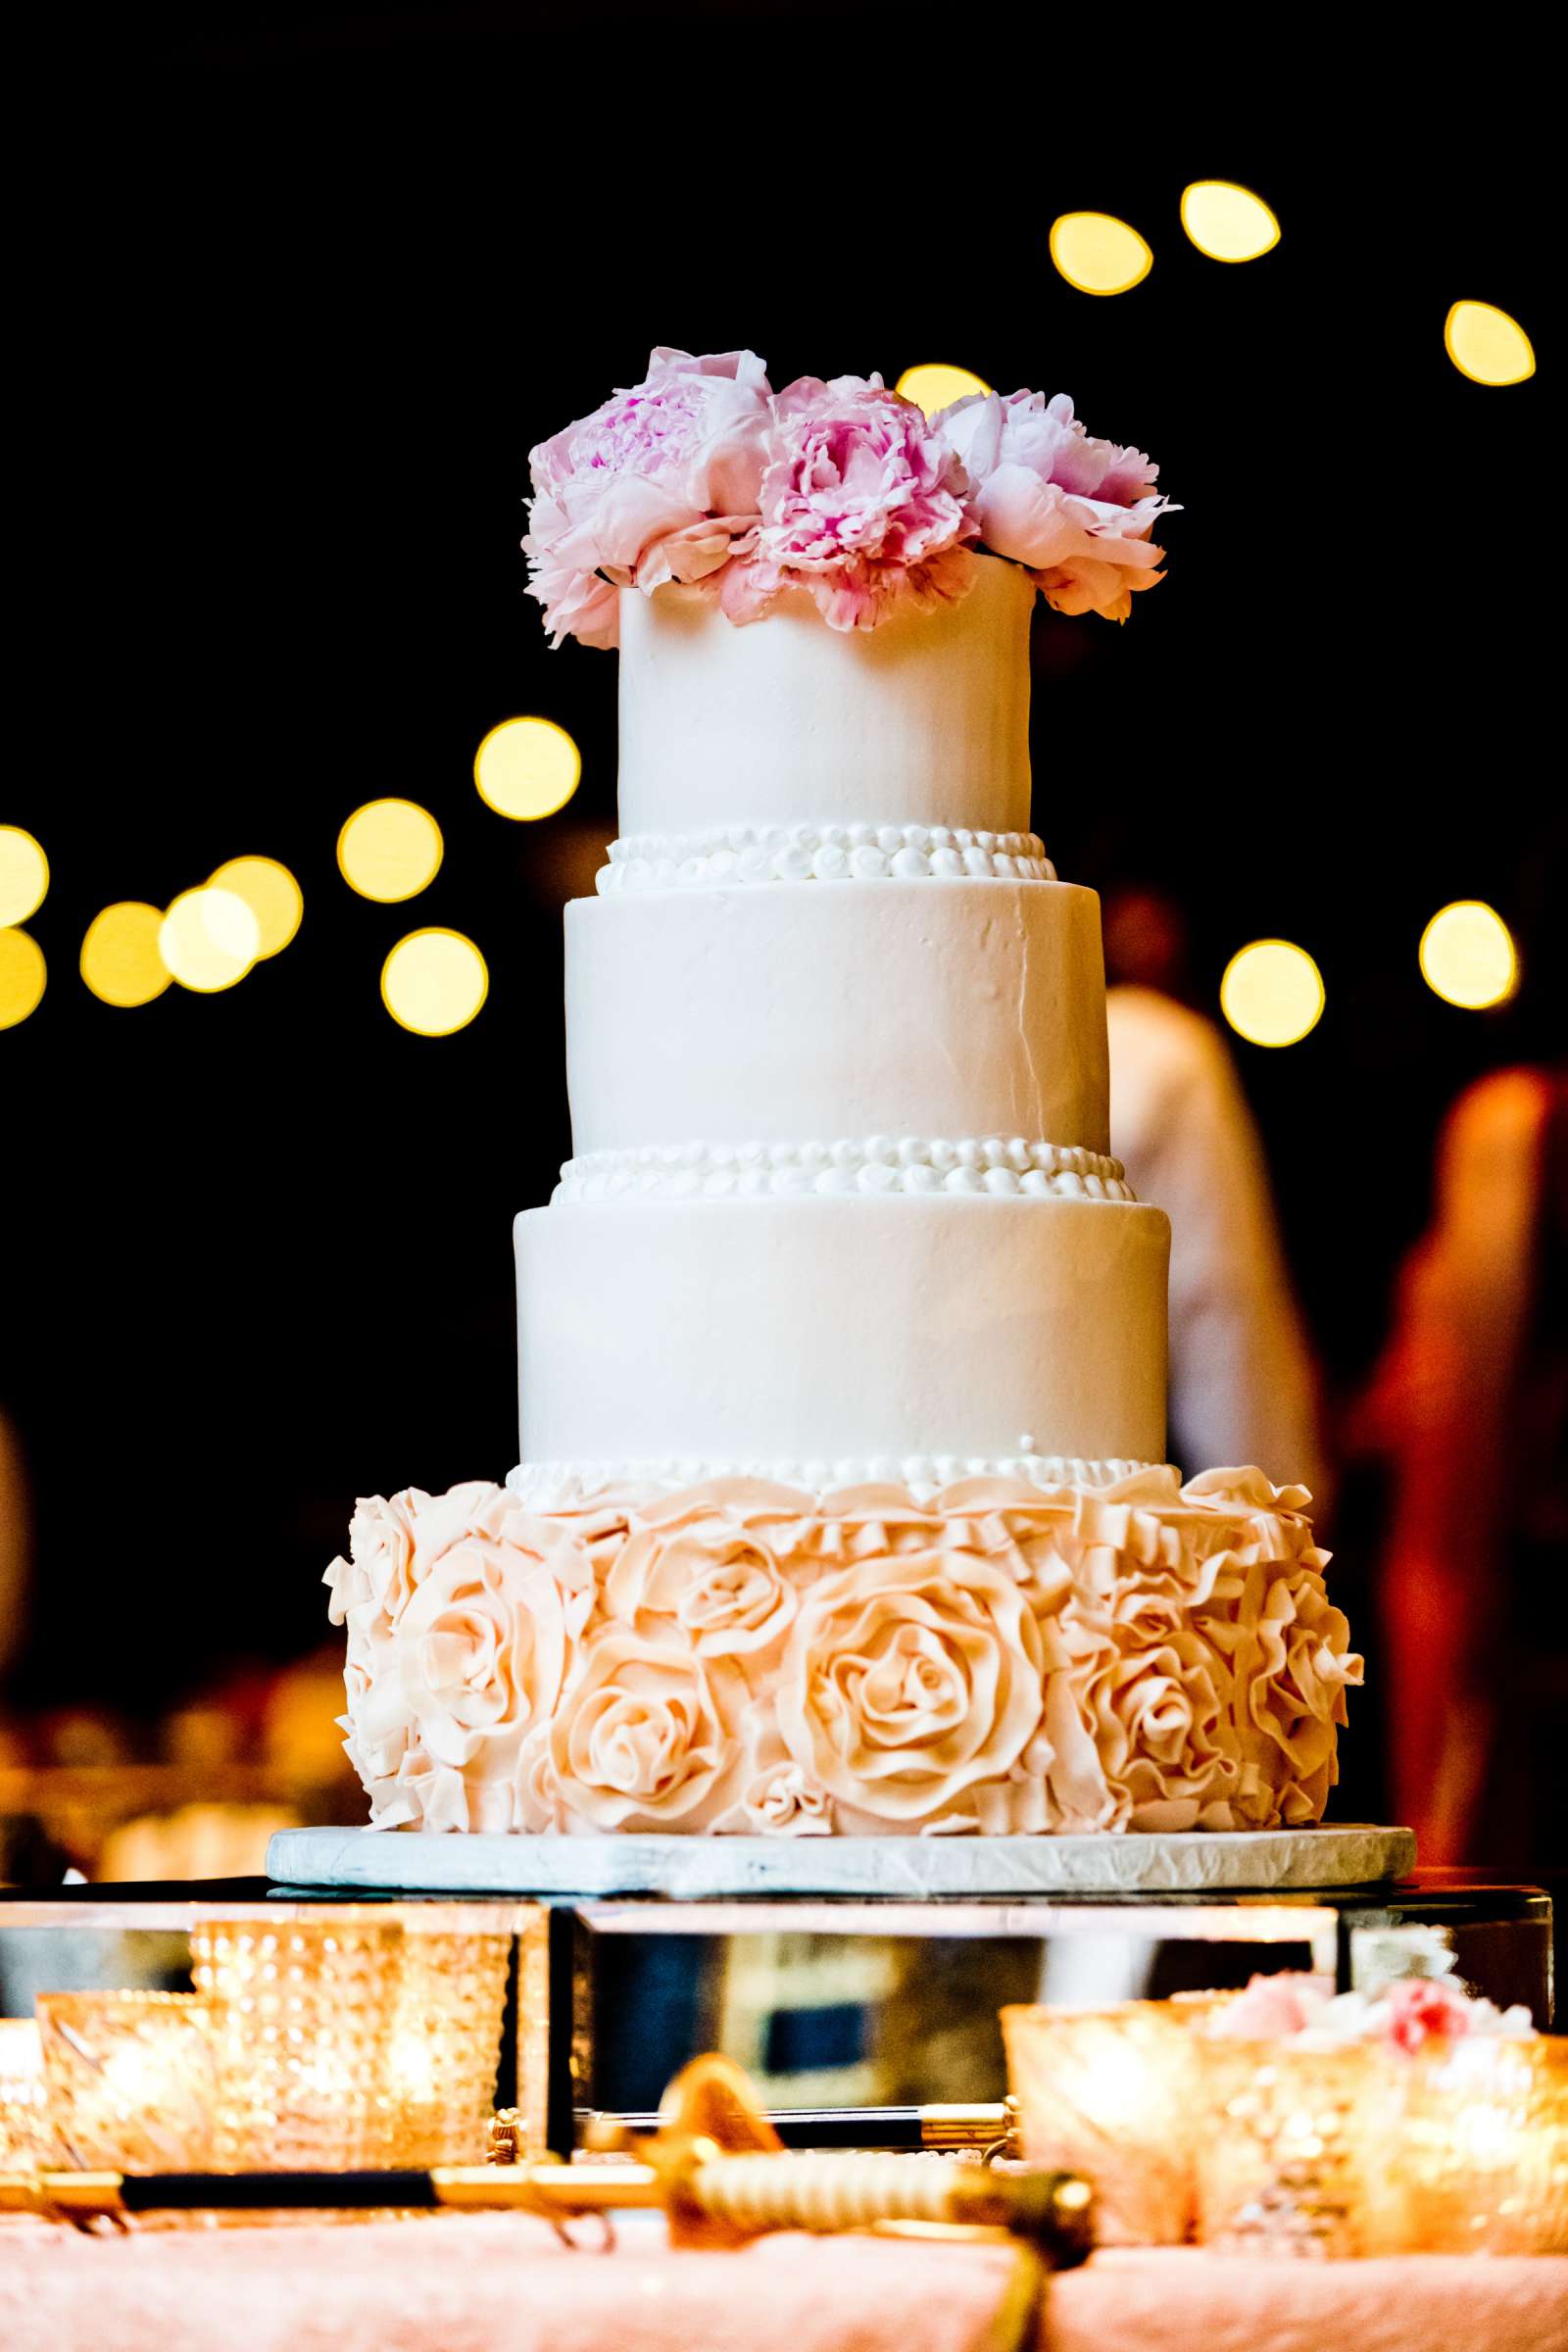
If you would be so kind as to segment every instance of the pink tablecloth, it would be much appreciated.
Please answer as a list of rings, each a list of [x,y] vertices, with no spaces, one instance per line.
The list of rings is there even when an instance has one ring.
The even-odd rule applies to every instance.
[[[567,2252],[541,2224],[478,2215],[275,2228],[157,2230],[105,2239],[34,2223],[0,2223],[0,2344],[9,2352],[973,2352],[1000,2294],[1010,2256],[1001,2247],[777,2236],[731,2254],[670,2254],[650,2223],[623,2222],[614,2253]],[[1320,2266],[1153,2250],[1103,2254],[1053,2284],[1042,2352],[1564,2352],[1568,2344],[1568,2260],[1429,2257]]]

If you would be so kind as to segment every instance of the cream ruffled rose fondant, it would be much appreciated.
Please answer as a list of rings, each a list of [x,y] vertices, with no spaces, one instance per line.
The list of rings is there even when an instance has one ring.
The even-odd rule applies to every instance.
[[[1172,1470],[1147,1470],[1102,1491],[969,1479],[925,1500],[895,1485],[813,1494],[750,1479],[709,1479],[675,1494],[610,1492],[538,1514],[487,1484],[361,1503],[345,1558],[331,1564],[332,1617],[348,1629],[346,1746],[369,1792],[374,1824],[460,1830],[697,1831],[781,1835],[1120,1832],[1271,1827],[1319,1819],[1331,1785],[1346,1690],[1362,1676],[1344,1615],[1328,1600],[1300,1489],[1276,1489],[1255,1470],[1213,1471],[1182,1488]]]

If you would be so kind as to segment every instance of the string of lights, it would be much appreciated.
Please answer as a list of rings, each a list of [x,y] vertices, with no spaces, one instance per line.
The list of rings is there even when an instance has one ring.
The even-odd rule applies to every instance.
[[[79,975],[95,999],[122,1009],[151,1004],[173,984],[199,995],[224,991],[290,944],[304,916],[303,894],[288,868],[270,857],[245,855],[219,867],[206,883],[183,891],[164,909],[140,901],[116,901],[93,917],[81,942]],[[457,930],[427,925],[401,938],[383,959],[381,999],[395,1022],[417,1035],[450,1035],[475,1018],[488,997],[489,972],[480,947]],[[1321,1019],[1327,994],[1318,962],[1295,942],[1273,938],[1249,941],[1230,957],[1220,983],[1220,1008],[1234,1032],[1254,1045],[1278,1049],[1305,1038]],[[484,734],[472,762],[475,787],[487,807],[510,821],[538,821],[560,812],[578,787],[583,761],[570,732],[547,716],[508,717]],[[427,889],[441,868],[446,847],[437,818],[413,801],[383,797],[355,808],[337,834],[337,864],[350,890],[378,905],[404,904]],[[1457,1007],[1482,1010],[1507,1001],[1520,985],[1517,949],[1503,917],[1484,902],[1466,899],[1437,910],[1420,936],[1418,967],[1433,993]],[[42,1004],[49,978],[44,953],[24,926],[42,904],[51,883],[48,856],[30,831],[0,825],[0,1028],[17,1027]],[[1155,247],[1133,223],[1100,211],[1059,214],[1048,233],[1049,254],[1062,279],[1085,294],[1106,298],[1134,290],[1155,268]],[[1234,181],[1194,180],[1181,191],[1180,228],[1200,254],[1228,266],[1261,259],[1281,242],[1281,221],[1263,196]],[[1471,381],[1493,387],[1524,382],[1537,365],[1529,335],[1505,311],[1482,300],[1453,302],[1442,330],[1446,358]],[[929,415],[991,386],[961,365],[926,363],[906,369],[896,388]]]

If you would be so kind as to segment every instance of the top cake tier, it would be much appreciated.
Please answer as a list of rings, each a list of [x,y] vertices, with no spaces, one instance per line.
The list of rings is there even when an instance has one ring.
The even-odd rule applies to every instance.
[[[784,596],[761,622],[735,627],[712,602],[672,589],[620,594],[618,820],[623,834],[694,835],[717,827],[805,823],[948,826],[1006,835],[1027,831],[1030,815],[1028,639],[1034,585],[1017,566],[984,557],[969,595],[932,614],[906,613],[876,630],[844,634],[827,627],[806,595]]]

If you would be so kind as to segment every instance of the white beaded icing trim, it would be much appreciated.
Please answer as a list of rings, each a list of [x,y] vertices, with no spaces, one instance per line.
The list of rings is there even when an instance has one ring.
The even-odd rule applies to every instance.
[[[543,1512],[565,1509],[629,1490],[671,1492],[717,1477],[749,1478],[800,1489],[817,1496],[841,1488],[867,1485],[898,1485],[920,1500],[967,1478],[1008,1478],[1043,1489],[1068,1486],[1101,1489],[1157,1465],[1121,1459],[1089,1460],[1023,1452],[1011,1457],[906,1456],[714,1461],[707,1458],[585,1459],[521,1463],[509,1473],[507,1491],[527,1508]]]
[[[916,825],[736,825],[678,835],[642,834],[624,837],[610,844],[609,862],[595,877],[598,893],[791,881],[988,878],[1052,881],[1056,874],[1037,835]]]
[[[950,1195],[1134,1200],[1120,1161],[1090,1151],[1017,1139],[940,1139],[872,1137],[822,1143],[749,1143],[733,1147],[703,1142],[591,1152],[564,1162],[552,1204],[613,1200],[826,1196]]]

